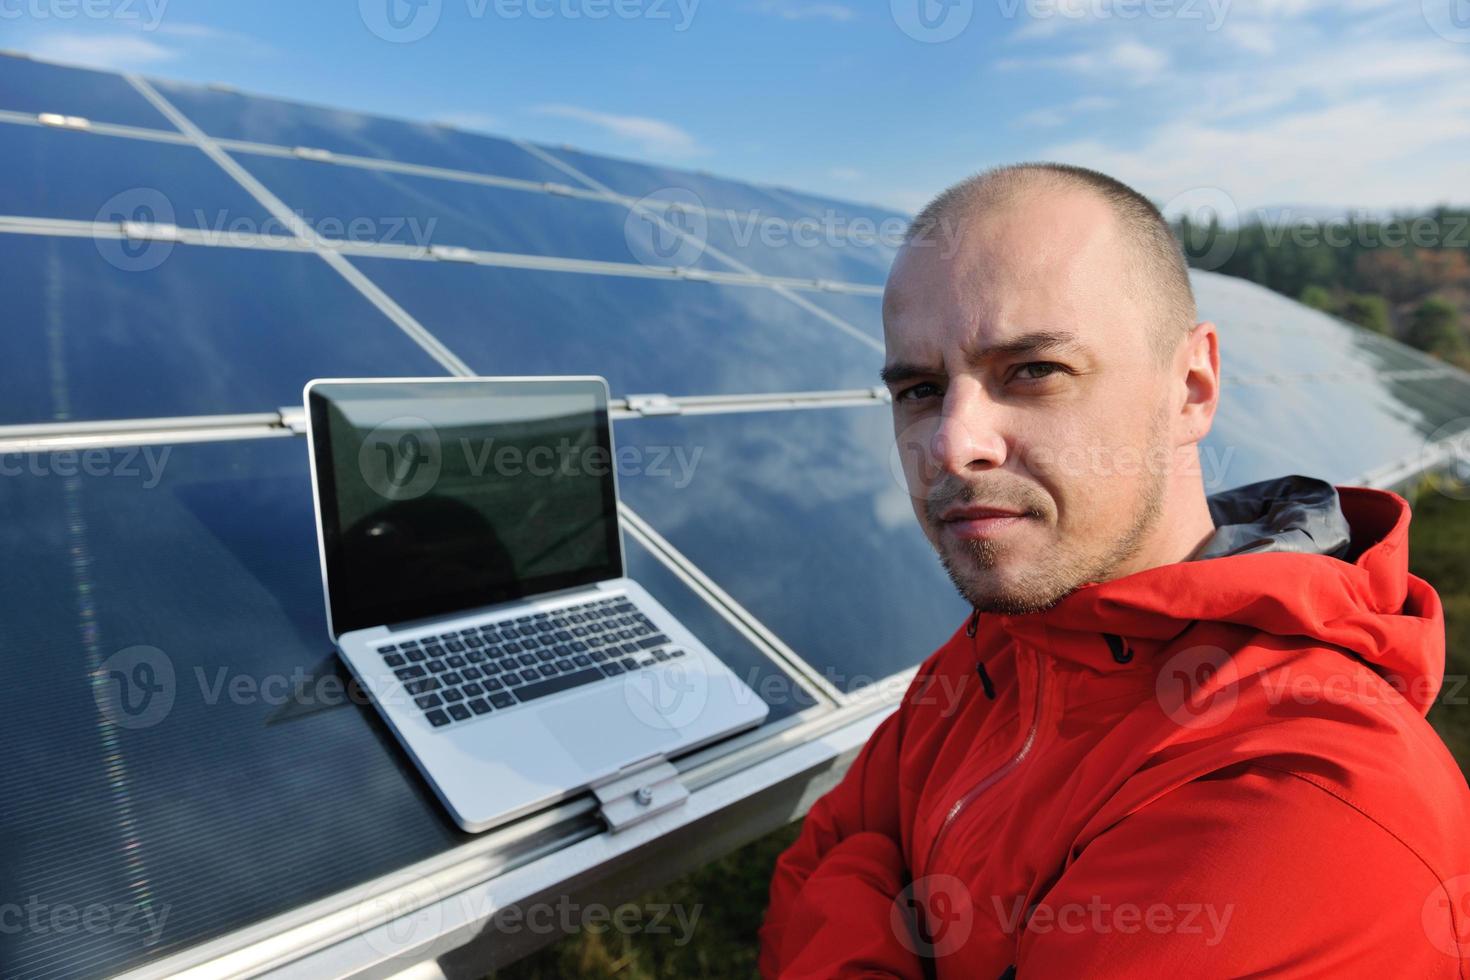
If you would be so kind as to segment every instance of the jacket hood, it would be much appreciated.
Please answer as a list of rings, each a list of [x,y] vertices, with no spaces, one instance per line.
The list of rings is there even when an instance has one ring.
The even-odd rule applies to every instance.
[[[1408,570],[1409,505],[1403,497],[1388,491],[1329,484],[1309,477],[1295,475],[1239,487],[1208,498],[1217,529],[1191,560],[1145,570],[1104,583],[1086,583],[1044,613],[995,617],[1002,629],[1061,657],[1101,671],[1126,670],[1148,660],[1200,620],[1233,624],[1272,636],[1312,640],[1360,657],[1408,698],[1423,713],[1437,694],[1444,670],[1445,636],[1442,607],[1436,591]]]

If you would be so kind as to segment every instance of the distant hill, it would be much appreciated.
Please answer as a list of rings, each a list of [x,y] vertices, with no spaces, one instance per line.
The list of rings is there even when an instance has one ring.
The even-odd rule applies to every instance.
[[[1368,209],[1291,208],[1284,206],[1260,211],[1233,228],[1215,219],[1202,226],[1183,216],[1172,223],[1192,266],[1248,279],[1344,319],[1398,339],[1470,371],[1470,208],[1439,207],[1417,213],[1386,216]]]

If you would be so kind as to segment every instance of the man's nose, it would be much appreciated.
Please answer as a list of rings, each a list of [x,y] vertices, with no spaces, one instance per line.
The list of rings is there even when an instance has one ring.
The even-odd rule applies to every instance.
[[[978,469],[988,469],[1001,466],[1006,460],[1006,443],[998,427],[1000,412],[981,391],[966,390],[968,386],[955,386],[946,397],[941,418],[931,438],[930,453],[937,467],[959,476]]]

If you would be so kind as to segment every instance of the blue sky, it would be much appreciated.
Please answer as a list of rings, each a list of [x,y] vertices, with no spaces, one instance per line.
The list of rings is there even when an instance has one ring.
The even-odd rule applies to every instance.
[[[1100,168],[1164,202],[1223,196],[1239,210],[1286,204],[1388,208],[1470,200],[1470,0],[822,0],[0,0],[0,46],[63,62],[132,70],[159,77],[228,83],[243,90],[535,139],[913,209],[948,183],[987,166],[1024,159],[1054,159]]]

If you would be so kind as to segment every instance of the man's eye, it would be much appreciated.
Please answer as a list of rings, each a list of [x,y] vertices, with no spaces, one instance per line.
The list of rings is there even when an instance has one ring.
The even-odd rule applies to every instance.
[[[1051,362],[1029,362],[1018,367],[1016,374],[1022,380],[1033,381],[1042,380],[1054,373],[1064,370],[1061,365]],[[1039,370],[1043,373],[1024,376],[1024,372]]]
[[[930,382],[924,382],[902,390],[897,396],[898,400],[912,401],[934,396],[938,393],[938,386]]]

